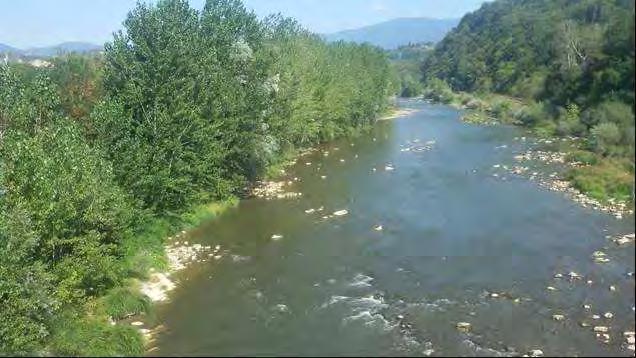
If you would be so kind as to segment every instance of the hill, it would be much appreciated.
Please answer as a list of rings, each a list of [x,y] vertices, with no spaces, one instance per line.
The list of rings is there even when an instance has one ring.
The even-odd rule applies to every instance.
[[[31,48],[24,51],[23,50],[23,54],[27,56],[38,57],[51,57],[62,54],[69,53],[86,53],[100,51],[104,48],[103,47],[95,44],[83,42],[66,42],[57,45],[45,47]]]
[[[571,160],[582,167],[569,170],[567,177],[575,188],[597,199],[626,201],[634,199],[634,117],[634,0],[499,0],[485,4],[478,10],[465,16],[457,27],[446,36],[423,62],[422,73],[428,87],[427,96],[451,103],[458,97],[463,104],[471,103],[486,114],[485,119],[493,118],[517,123],[533,128],[539,135],[554,136],[572,136],[578,138],[577,152],[569,153]],[[470,93],[453,94],[451,90]],[[478,97],[477,102],[469,97]]]
[[[11,53],[18,52],[21,51],[17,49],[8,45],[1,43],[0,44],[0,53]]]
[[[63,43],[51,46],[31,48],[24,50],[20,49],[4,44],[0,44],[0,53],[8,53],[14,56],[36,58],[47,58],[69,53],[86,53],[95,52],[103,50],[102,46],[90,43],[82,42],[65,42]]]
[[[633,104],[634,70],[634,2],[622,0],[541,0],[533,1],[511,0],[500,0],[485,4],[478,10],[465,16],[457,27],[437,45],[433,55],[428,58],[423,67],[425,77],[445,80],[454,90],[496,92],[527,98],[549,99],[563,105],[572,102],[582,105],[590,105],[612,96]]]
[[[387,49],[394,49],[400,46],[411,43],[430,42],[438,42],[460,21],[457,19],[441,19],[419,18],[399,18],[392,20],[377,24],[356,29],[348,30],[326,35],[325,38],[329,41],[336,41],[341,40],[359,43],[369,43]]]

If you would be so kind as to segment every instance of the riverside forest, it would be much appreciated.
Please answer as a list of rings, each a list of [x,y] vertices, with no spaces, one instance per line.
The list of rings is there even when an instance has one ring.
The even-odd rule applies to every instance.
[[[630,0],[496,0],[484,2],[458,19],[400,18],[372,27],[345,31],[354,42],[308,30],[300,21],[282,14],[261,16],[240,0],[202,0],[201,8],[186,0],[159,0],[134,4],[106,44],[84,51],[69,43],[54,50],[20,50],[0,44],[0,234],[0,356],[391,356],[634,356],[635,347],[635,253],[634,249],[635,75],[634,2]],[[415,44],[408,29],[425,32]],[[376,39],[400,46],[382,47]]]

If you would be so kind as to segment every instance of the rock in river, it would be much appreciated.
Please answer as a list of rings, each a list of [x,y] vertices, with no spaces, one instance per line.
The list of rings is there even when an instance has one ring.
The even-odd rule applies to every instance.
[[[468,332],[471,328],[471,324],[467,322],[460,322],[456,324],[456,327],[459,331],[464,332]]]

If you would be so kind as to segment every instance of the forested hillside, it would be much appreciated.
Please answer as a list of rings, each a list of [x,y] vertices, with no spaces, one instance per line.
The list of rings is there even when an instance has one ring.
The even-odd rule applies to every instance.
[[[413,17],[415,18],[399,18],[368,26],[355,29],[347,30],[325,35],[325,38],[330,41],[349,41],[357,43],[368,43],[389,50],[394,50],[401,46],[405,46],[410,43],[425,42],[438,42],[458,23],[459,19],[444,19],[422,18]]]
[[[421,64],[432,51],[434,44],[427,41],[427,43],[415,43],[401,46],[396,49],[389,51],[389,58],[399,86],[398,94],[402,97],[410,98],[421,95],[423,90],[423,85],[421,81],[421,75],[420,68]]]
[[[138,5],[127,17],[123,28],[106,47],[104,57],[67,56],[56,60],[51,69],[35,69],[24,65],[0,66],[0,263],[0,354],[127,355],[143,353],[140,334],[131,327],[107,323],[148,309],[149,303],[136,292],[129,279],[144,277],[150,268],[162,264],[163,238],[182,225],[199,206],[231,198],[287,154],[332,138],[347,135],[370,125],[388,105],[390,71],[385,53],[367,45],[329,43],[301,28],[294,20],[273,15],[262,22],[237,0],[208,0],[201,11],[191,8],[186,0],[162,0],[156,5]]]
[[[585,168],[572,173],[574,184],[581,189],[599,198],[633,199],[634,147],[634,2],[630,0],[537,0],[533,1],[511,0],[499,0],[484,4],[480,9],[465,16],[454,30],[436,46],[434,53],[423,62],[422,71],[425,82],[436,89],[436,98],[445,97],[442,80],[454,91],[464,91],[483,96],[494,93],[517,98],[511,102],[499,100],[484,107],[491,113],[537,129],[544,135],[572,135],[585,139],[582,149],[591,152],[580,156],[584,161],[598,165]],[[521,109],[515,104],[520,100],[526,105]]]

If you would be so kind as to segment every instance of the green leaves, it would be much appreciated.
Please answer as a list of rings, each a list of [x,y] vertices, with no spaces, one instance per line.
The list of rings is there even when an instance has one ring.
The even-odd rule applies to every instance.
[[[133,329],[110,325],[98,317],[81,317],[84,305],[111,291],[106,299],[110,314],[118,317],[147,309],[147,302],[120,288],[127,275],[144,276],[146,267],[161,260],[161,236],[168,233],[168,227],[149,229],[143,223],[169,226],[191,208],[236,194],[249,182],[263,175],[265,169],[293,147],[306,147],[370,124],[386,105],[390,74],[384,53],[370,46],[339,43],[329,44],[299,27],[295,21],[276,16],[260,21],[237,0],[208,0],[202,12],[192,9],[186,0],[160,0],[156,5],[139,3],[124,22],[124,27],[105,48],[104,59],[73,56],[57,59],[52,70],[37,70],[26,66],[0,67],[0,263],[0,355],[40,353],[48,342],[53,353],[75,355],[141,355],[142,339]]]

